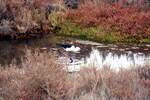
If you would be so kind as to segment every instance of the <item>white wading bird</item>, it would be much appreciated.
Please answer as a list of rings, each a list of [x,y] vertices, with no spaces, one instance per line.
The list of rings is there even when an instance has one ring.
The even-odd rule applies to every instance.
[[[68,44],[56,44],[59,46],[64,48],[66,50],[64,51],[70,52],[79,53],[81,49],[79,48],[81,47],[75,47],[74,45]]]

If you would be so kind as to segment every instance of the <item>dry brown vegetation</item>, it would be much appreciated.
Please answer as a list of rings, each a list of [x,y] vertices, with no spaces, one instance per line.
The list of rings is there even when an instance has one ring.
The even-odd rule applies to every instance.
[[[0,88],[1,88],[0,92],[1,98],[3,98],[5,100],[21,100],[19,99],[26,100],[44,100],[50,98],[55,100],[55,99],[59,100],[64,97],[66,93],[69,88],[69,86],[67,83],[66,77],[66,73],[63,69],[62,66],[59,65],[54,62],[50,55],[43,53],[44,54],[39,54],[37,53],[33,55],[29,51],[26,55],[27,59],[26,60],[22,65],[22,68],[18,68],[18,67],[14,65],[10,65],[10,67],[5,69],[1,69],[0,78]]]
[[[138,9],[134,9],[134,6],[132,6],[132,3],[136,5],[140,5],[139,4],[143,5],[144,0],[140,0],[140,2],[137,1],[139,0],[130,0],[129,4],[129,0],[79,0],[79,6],[77,6],[78,10],[70,10],[67,12],[62,14],[67,16],[66,21],[71,20],[71,22],[74,22],[80,25],[77,26],[85,26],[98,27],[98,26],[102,27],[106,27],[105,31],[106,30],[113,32],[119,37],[123,36],[122,35],[126,38],[132,38],[135,40],[142,40],[139,42],[148,41],[149,41],[150,32],[149,23],[150,25],[149,19],[150,13],[149,11],[145,12],[145,11],[140,12]],[[55,4],[56,8],[62,8],[66,10],[64,4],[64,0],[0,0],[0,38],[7,37],[7,36],[11,38],[17,39],[21,39],[35,37],[43,36],[47,34],[52,33],[52,30],[56,30],[55,29],[51,22],[51,19],[48,19],[49,14],[46,8],[50,5]],[[127,4],[130,5],[131,2],[132,7],[128,6],[123,6]],[[97,35],[101,35],[101,32],[97,33],[95,34]],[[71,2],[72,2],[77,0],[71,0]],[[147,6],[149,3],[149,1],[147,1]],[[61,17],[63,20],[63,16],[58,16]],[[57,17],[56,15],[52,17]],[[117,41],[121,41],[121,38],[120,40]],[[52,9],[51,6],[50,9]],[[60,26],[55,26],[58,27]]]
[[[12,38],[17,38],[17,39],[21,38],[25,38],[34,36],[43,35],[50,33],[52,27],[50,22],[48,21],[46,13],[46,7],[50,4],[56,3],[59,4],[61,3],[61,0],[25,0],[0,0],[0,36],[8,36]]]
[[[139,67],[135,68],[127,69],[123,69],[118,72],[105,68],[98,69],[94,68],[84,68],[77,72],[73,73],[69,73],[64,69],[65,65],[61,65],[56,62],[56,58],[51,54],[46,52],[40,53],[37,51],[33,53],[29,50],[27,50],[25,59],[22,59],[22,62],[21,66],[14,63],[8,66],[0,66],[0,99],[9,100],[149,100],[150,96],[150,66]],[[122,34],[136,36],[140,38],[149,37],[149,30],[150,21],[148,21],[150,14],[150,12],[139,12],[131,8],[123,8],[119,6],[115,5],[110,6],[108,5],[98,6],[85,4],[80,6],[78,10],[68,10],[66,13],[62,13],[67,16],[65,17],[75,23],[85,27],[101,25],[105,26],[109,29],[113,27],[118,29]],[[41,34],[45,34],[49,32],[51,24],[57,25],[57,16],[54,16],[54,20],[48,20],[43,7],[45,4],[55,2],[62,3],[62,0],[30,0],[34,2],[29,3],[22,0],[0,0],[0,29],[3,29],[5,31],[0,31],[0,35],[2,34],[17,38],[24,38],[24,36],[16,33],[30,33],[30,35]],[[81,0],[89,2],[93,0]],[[94,0],[96,2],[101,0]]]
[[[20,68],[14,64],[13,64],[8,67],[7,65],[4,70],[1,67],[0,74],[0,98],[4,99],[5,100],[148,100],[150,96],[150,68],[149,66],[141,68],[132,68],[127,70],[123,69],[118,72],[115,72],[111,70],[106,68],[102,68],[97,70],[96,68],[87,68],[75,73],[67,73],[61,65],[57,64],[54,60],[55,59],[51,54],[43,53],[39,53],[41,54],[37,53],[39,52],[31,53],[32,52],[27,50],[26,57],[26,59],[22,65],[22,67]]]

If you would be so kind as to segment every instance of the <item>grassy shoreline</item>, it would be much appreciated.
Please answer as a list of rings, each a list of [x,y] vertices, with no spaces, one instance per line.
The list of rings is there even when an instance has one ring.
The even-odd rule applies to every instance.
[[[138,9],[130,7],[122,7],[118,5],[106,5],[108,4],[102,5],[95,5],[91,3],[90,4],[86,3],[88,4],[81,5],[78,9],[74,10],[65,10],[67,11],[60,13],[62,12],[54,13],[50,14],[49,19],[53,26],[59,27],[59,29],[54,32],[58,35],[83,39],[99,42],[118,43],[133,43],[137,44],[142,43],[150,43],[150,20],[149,22],[150,16],[150,11],[139,11]]]
[[[130,38],[124,36],[118,35],[118,33],[114,31],[110,31],[106,29],[105,28],[100,26],[90,27],[82,27],[74,23],[72,23],[68,21],[69,22],[65,22],[59,25],[60,29],[58,30],[56,30],[56,35],[59,36],[68,37],[80,39],[84,40],[88,40],[98,42],[107,43],[124,44],[149,44],[150,42],[150,38],[140,39],[132,38],[128,37]]]

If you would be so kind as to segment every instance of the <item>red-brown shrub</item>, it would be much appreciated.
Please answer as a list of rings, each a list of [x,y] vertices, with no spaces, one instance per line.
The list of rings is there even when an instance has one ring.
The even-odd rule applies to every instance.
[[[120,34],[124,35],[124,36],[128,37],[128,36],[136,38],[146,38],[150,36],[150,11],[139,11],[139,10],[132,7],[127,7],[127,8],[119,6],[120,5],[106,5],[108,4],[102,5],[95,5],[91,3],[87,4],[81,5],[78,10],[74,11],[70,10],[66,13],[66,19],[70,20],[73,22],[85,27],[96,26],[100,25],[101,26],[105,27],[110,30],[120,32]]]

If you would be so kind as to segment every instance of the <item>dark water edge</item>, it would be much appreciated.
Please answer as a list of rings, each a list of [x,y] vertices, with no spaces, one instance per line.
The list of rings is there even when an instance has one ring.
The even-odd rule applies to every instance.
[[[150,62],[150,44],[116,44],[100,43],[72,38],[67,38],[59,36],[50,35],[42,38],[33,39],[18,41],[17,40],[13,41],[0,41],[0,63],[2,66],[11,64],[12,62],[16,62],[17,64],[21,64],[22,58],[24,58],[26,49],[30,49],[34,51],[34,50],[38,50],[41,52],[45,51],[47,52],[51,52],[56,55],[58,55],[58,60],[64,57],[65,59],[66,57],[66,63],[71,68],[73,64],[73,66],[78,68],[81,65],[86,65],[94,62],[90,62],[92,57],[92,59],[95,59],[100,60],[99,66],[104,65],[109,62],[109,64],[111,60],[113,65],[114,64],[115,66],[114,62],[125,61],[126,63],[130,62],[129,64],[133,65],[134,62],[136,66],[137,64],[142,65],[146,62]],[[67,44],[72,43],[76,46],[80,47],[81,49],[80,53],[76,54],[77,53],[67,52],[62,48],[57,47],[56,43],[64,43],[62,44],[69,43]],[[72,64],[68,64],[68,59],[71,57],[74,61]],[[121,62],[117,64],[124,64]],[[137,63],[141,61],[141,64]],[[142,61],[140,60],[144,60],[144,62]],[[77,64],[78,66],[75,65]]]

